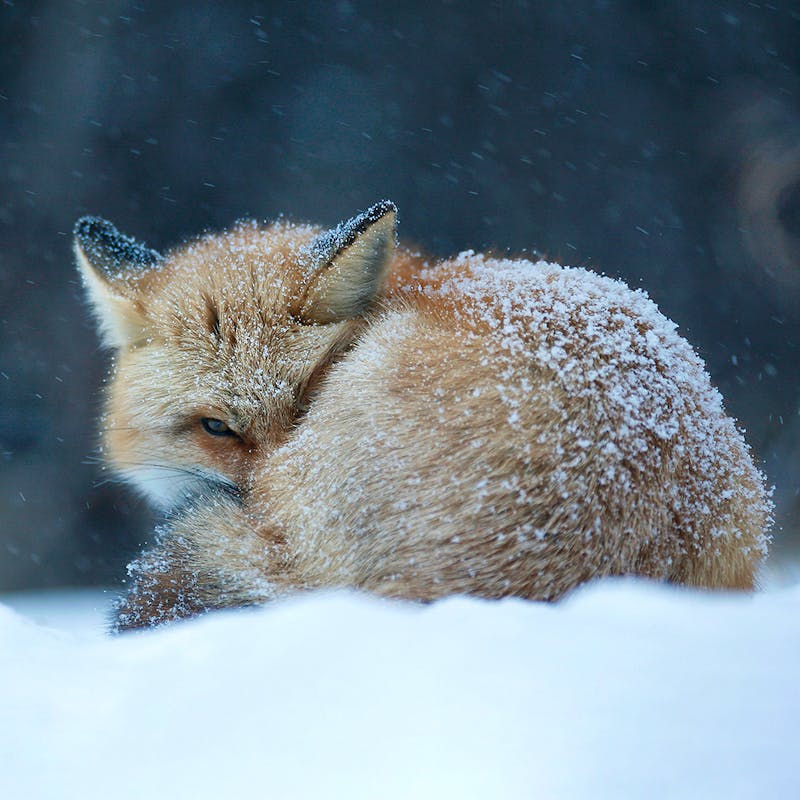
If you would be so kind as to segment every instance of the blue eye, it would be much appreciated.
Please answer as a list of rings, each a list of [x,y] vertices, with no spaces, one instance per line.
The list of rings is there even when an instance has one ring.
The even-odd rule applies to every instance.
[[[221,420],[213,418],[202,418],[201,423],[205,431],[210,434],[216,436],[231,436],[235,434],[226,423]]]

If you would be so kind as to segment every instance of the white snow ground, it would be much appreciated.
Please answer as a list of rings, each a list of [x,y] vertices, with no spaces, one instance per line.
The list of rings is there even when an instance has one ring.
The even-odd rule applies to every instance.
[[[126,798],[347,798],[497,798],[682,798],[800,798],[800,585],[772,589],[756,596],[713,595],[625,580],[592,585],[559,605],[453,598],[422,608],[345,593],[310,595],[255,611],[224,613],[154,631],[109,638],[102,632],[107,596],[96,593],[8,596],[0,608],[0,797],[11,799]]]

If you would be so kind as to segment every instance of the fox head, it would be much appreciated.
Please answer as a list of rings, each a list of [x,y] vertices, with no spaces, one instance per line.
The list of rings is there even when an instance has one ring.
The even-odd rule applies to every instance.
[[[103,455],[108,464],[161,508],[171,508],[194,494],[213,488],[242,489],[258,456],[280,445],[297,422],[333,359],[355,340],[384,285],[395,249],[396,207],[385,200],[328,232],[312,226],[280,222],[265,226],[245,222],[222,234],[210,235],[163,255],[120,233],[111,223],[96,217],[83,217],[75,226],[74,248],[80,273],[104,343],[115,351],[102,427]]]

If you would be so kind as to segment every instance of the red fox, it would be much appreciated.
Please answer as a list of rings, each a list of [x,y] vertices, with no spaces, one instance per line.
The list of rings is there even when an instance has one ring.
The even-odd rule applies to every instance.
[[[103,425],[107,463],[174,516],[130,570],[132,583],[117,612],[118,629],[146,626],[215,608],[258,603],[304,589],[348,586],[386,596],[426,601],[454,593],[553,600],[594,577],[633,574],[694,586],[751,589],[768,544],[771,507],[764,480],[698,357],[645,293],[586,270],[471,253],[433,263],[395,243],[396,208],[386,200],[330,231],[283,221],[264,226],[245,222],[224,233],[203,237],[164,256],[137,243],[100,218],[82,218],[74,229],[77,260],[104,340],[115,352]]]

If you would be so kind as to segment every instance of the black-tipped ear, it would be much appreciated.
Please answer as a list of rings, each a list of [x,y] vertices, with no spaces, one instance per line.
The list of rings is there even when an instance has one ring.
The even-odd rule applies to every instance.
[[[131,279],[159,265],[163,259],[159,253],[146,247],[118,231],[113,224],[101,218],[88,216],[80,218],[74,227],[74,247],[77,263],[87,290],[88,297],[97,318],[102,340],[108,346],[119,348],[133,344],[144,336],[145,323],[133,297]]]
[[[158,265],[163,259],[159,253],[139,243],[131,237],[124,235],[110,222],[99,217],[86,216],[79,219],[74,228],[74,237],[76,250],[93,269],[112,279],[123,276],[127,273],[135,273]]]
[[[378,294],[390,267],[395,247],[397,209],[392,202],[384,200],[317,238],[310,247],[309,254],[312,265],[312,274],[301,307],[301,318],[309,322],[324,324],[352,318],[366,311]]]

